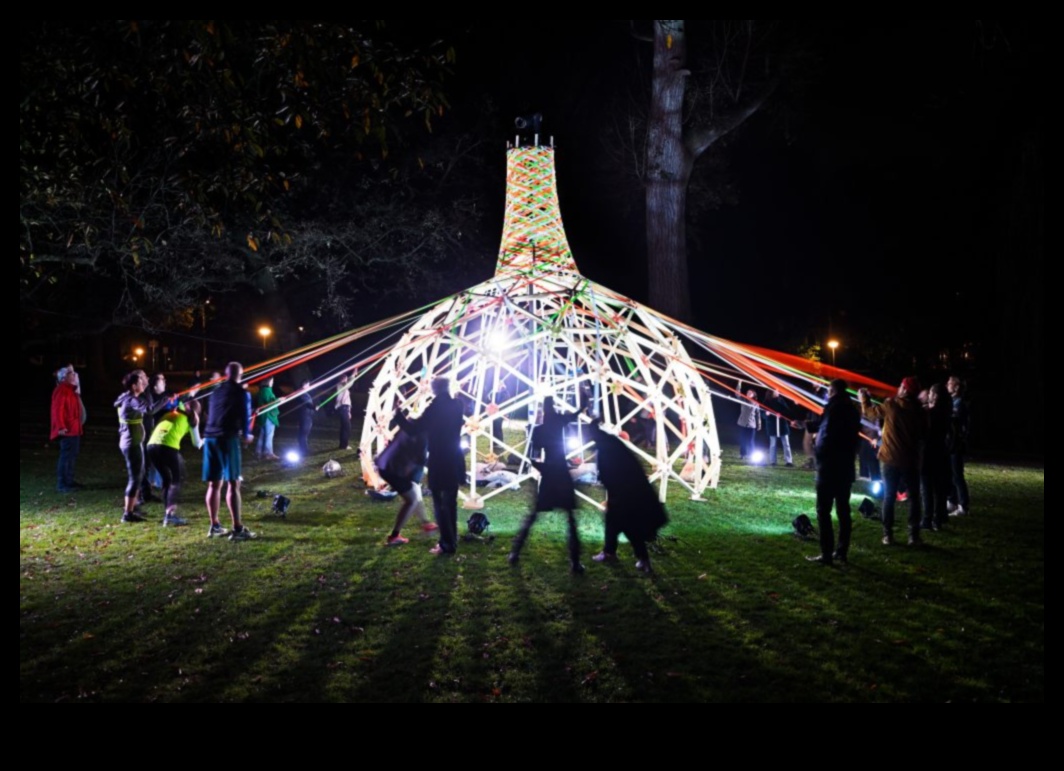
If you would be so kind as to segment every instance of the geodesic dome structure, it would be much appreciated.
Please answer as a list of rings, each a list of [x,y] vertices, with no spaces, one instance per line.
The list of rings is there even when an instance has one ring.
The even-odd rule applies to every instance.
[[[553,147],[535,145],[509,148],[505,220],[495,276],[442,301],[417,318],[385,358],[370,391],[360,445],[363,474],[372,483],[378,481],[372,460],[394,436],[393,417],[398,408],[418,416],[431,398],[430,382],[437,377],[450,377],[469,406],[462,441],[468,445],[469,484],[459,493],[466,508],[477,508],[502,489],[478,492],[478,474],[501,459],[517,468],[515,484],[532,478],[531,456],[537,412],[548,394],[571,415],[568,446],[574,462],[591,457],[583,428],[592,415],[602,418],[604,430],[620,434],[644,460],[663,502],[670,486],[681,485],[694,500],[720,480],[720,448],[709,388],[681,342],[675,322],[580,275],[565,236],[557,194]],[[624,430],[633,421],[641,430],[643,442],[636,445]],[[591,491],[577,490],[588,501],[601,506]]]

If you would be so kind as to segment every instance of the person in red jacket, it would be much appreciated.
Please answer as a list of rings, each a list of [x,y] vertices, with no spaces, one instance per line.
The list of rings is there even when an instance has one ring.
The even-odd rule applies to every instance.
[[[61,368],[57,373],[57,385],[52,394],[50,439],[59,443],[59,459],[57,469],[57,490],[61,493],[71,493],[83,487],[74,480],[76,460],[79,454],[81,437],[83,433],[84,411],[77,388],[78,378],[73,366]]]

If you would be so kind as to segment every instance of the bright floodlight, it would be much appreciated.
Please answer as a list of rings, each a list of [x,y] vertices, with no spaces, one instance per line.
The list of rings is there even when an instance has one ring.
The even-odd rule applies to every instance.
[[[295,451],[288,451],[285,456],[285,461],[290,464],[293,465],[299,464],[302,459],[301,455]]]
[[[496,329],[489,334],[488,341],[489,348],[495,352],[500,352],[506,347],[509,342],[509,337],[506,332],[500,329]]]
[[[578,437],[572,436],[568,438],[566,444],[568,451],[576,451],[581,447],[581,443]]]
[[[882,482],[877,481],[872,484],[872,491],[873,495],[877,496],[883,493],[883,486]]]
[[[751,458],[752,463],[760,465],[765,461],[765,454],[761,451],[756,451],[752,453]]]

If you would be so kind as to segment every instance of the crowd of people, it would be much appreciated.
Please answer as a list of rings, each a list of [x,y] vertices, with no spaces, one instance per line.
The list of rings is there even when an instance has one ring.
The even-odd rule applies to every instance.
[[[823,410],[803,414],[777,390],[768,392],[760,402],[756,389],[741,390],[741,458],[753,457],[759,432],[766,436],[768,463],[794,466],[791,430],[804,430],[815,471],[816,509],[821,549],[811,560],[825,566],[848,560],[852,528],[850,501],[859,457],[861,474],[883,481],[883,545],[894,545],[897,504],[908,502],[907,543],[920,546],[925,532],[943,529],[950,518],[971,512],[965,465],[971,423],[962,379],[953,377],[924,391],[912,377],[903,380],[896,395],[877,403],[864,388],[857,392],[856,405],[844,380],[832,381],[823,393]],[[242,448],[253,441],[259,458],[275,460],[274,437],[280,418],[272,377],[261,381],[255,399],[243,381],[243,367],[235,361],[209,379],[213,386],[206,401],[198,400],[199,379],[179,399],[166,389],[166,378],[135,370],[123,377],[121,392],[115,400],[120,450],[127,472],[120,520],[127,523],[145,522],[144,506],[156,478],[164,505],[163,526],[180,527],[189,523],[178,514],[180,488],[187,477],[180,447],[187,436],[202,454],[210,537],[242,541],[256,537],[242,522]],[[439,533],[432,555],[453,555],[458,549],[457,497],[467,477],[460,436],[466,417],[463,401],[452,393],[452,381],[438,377],[431,382],[433,400],[416,419],[397,411],[398,432],[375,462],[381,477],[402,501],[386,546],[407,545],[401,529],[415,514],[425,532]],[[625,443],[593,421],[590,427],[600,482],[606,488],[605,543],[594,562],[616,562],[619,536],[624,533],[634,550],[639,571],[652,572],[648,546],[668,520],[638,458]],[[567,515],[569,566],[574,574],[584,573],[576,515],[577,499],[565,445],[565,427],[573,418],[556,409],[553,398],[547,397],[531,434],[530,458],[539,478],[534,503],[515,536],[508,561],[515,566],[538,518],[544,512],[559,510]],[[81,488],[74,475],[87,416],[76,370],[70,365],[59,370],[51,404],[51,438],[58,443],[57,490],[67,494]],[[315,405],[306,380],[295,400],[299,446],[307,455]],[[346,376],[338,383],[334,400],[340,419],[340,449],[349,448],[351,425],[350,381]],[[427,516],[421,482],[427,467],[435,522]],[[223,498],[229,515],[229,528],[220,519]],[[837,540],[831,512],[839,522]]]
[[[822,551],[810,559],[824,565],[847,561],[852,525],[850,499],[855,478],[855,459],[862,441],[878,445],[876,458],[883,481],[882,544],[894,546],[897,504],[908,503],[907,544],[921,546],[924,532],[944,529],[950,515],[963,516],[971,511],[965,472],[965,458],[970,427],[969,413],[962,380],[956,376],[923,392],[916,377],[904,378],[895,396],[876,403],[866,388],[857,391],[859,410],[848,395],[846,381],[832,381],[822,415],[794,424],[812,435],[816,468],[817,516]],[[834,540],[831,514],[833,507],[839,523],[839,541]],[[875,430],[863,436],[862,425],[875,426]]]

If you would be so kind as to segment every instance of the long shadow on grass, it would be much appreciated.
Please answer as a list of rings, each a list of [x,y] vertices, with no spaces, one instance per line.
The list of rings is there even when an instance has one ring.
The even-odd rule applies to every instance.
[[[435,680],[436,662],[443,646],[441,636],[454,610],[452,598],[461,583],[461,565],[453,557],[434,557],[428,554],[429,541],[412,539],[410,544],[400,549],[378,548],[378,585],[372,588],[380,593],[380,633],[374,636],[371,647],[366,651],[361,675],[345,695],[345,699],[354,702],[420,702],[429,698],[440,686]],[[394,563],[390,568],[382,569],[380,563]]]

